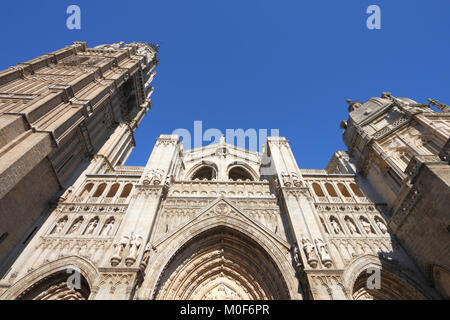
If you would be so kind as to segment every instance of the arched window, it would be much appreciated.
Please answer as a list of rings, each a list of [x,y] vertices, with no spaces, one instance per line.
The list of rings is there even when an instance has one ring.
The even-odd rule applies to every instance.
[[[355,183],[351,183],[350,186],[352,190],[357,197],[364,197],[364,195],[360,189]]]
[[[325,186],[328,193],[331,197],[338,197],[338,196],[334,188],[330,183],[326,183]]]
[[[322,189],[318,183],[313,183],[312,186],[315,193],[318,197],[324,197],[324,193],[323,193]]]
[[[117,183],[113,185],[110,189],[106,197],[109,198],[110,198],[114,197],[118,190],[120,185],[121,184]]]
[[[236,166],[236,167],[231,168],[228,175],[228,178],[235,181],[239,180],[246,181],[244,180],[249,180],[253,181],[253,178],[251,174],[244,168],[240,166]]]
[[[133,187],[133,186],[130,182],[130,184],[125,185],[125,187],[124,187],[120,196],[120,198],[127,198],[130,194]]]
[[[81,194],[80,193],[80,197],[87,197],[91,191],[93,187],[94,184],[92,183],[88,183],[84,188]]]
[[[97,198],[95,197],[100,197],[103,193],[106,188],[106,183],[103,183],[99,185],[93,196],[93,197]]]
[[[213,167],[205,165],[196,170],[192,177],[192,180],[198,179],[199,180],[205,180],[203,179],[209,180],[216,179],[217,175],[217,173],[215,169]]]
[[[343,196],[349,198],[347,197],[351,197],[351,196],[349,192],[345,186],[341,183],[338,183],[338,187],[340,191]]]

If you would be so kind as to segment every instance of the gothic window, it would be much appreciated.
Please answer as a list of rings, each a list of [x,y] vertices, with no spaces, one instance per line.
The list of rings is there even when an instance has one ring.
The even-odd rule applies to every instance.
[[[338,197],[338,196],[334,188],[330,183],[326,183],[325,186],[328,193],[331,197]]]
[[[205,180],[203,179],[209,180],[216,179],[217,175],[217,173],[215,169],[213,167],[209,166],[203,166],[198,169],[195,172],[192,177],[192,180],[197,180],[195,179],[201,180]]]
[[[106,183],[103,183],[99,185],[93,196],[94,197],[96,198],[101,196],[106,188]]]
[[[355,183],[351,183],[350,186],[352,190],[357,197],[364,197],[364,195],[360,189]]]
[[[349,192],[345,186],[341,183],[338,183],[338,187],[342,195],[347,198],[351,197],[350,193]]]
[[[121,184],[117,183],[113,185],[110,189],[106,197],[109,198],[110,198],[114,197],[118,190],[120,185]]]
[[[127,198],[130,194],[133,187],[133,185],[131,184],[127,184],[123,189],[122,194],[121,192],[120,198]]]
[[[242,167],[238,166],[230,169],[228,176],[228,178],[235,181],[239,180],[243,181],[248,180],[253,181],[253,178],[251,174],[245,169]]]
[[[315,193],[318,197],[323,197],[325,196],[322,189],[318,183],[313,183],[312,186]]]

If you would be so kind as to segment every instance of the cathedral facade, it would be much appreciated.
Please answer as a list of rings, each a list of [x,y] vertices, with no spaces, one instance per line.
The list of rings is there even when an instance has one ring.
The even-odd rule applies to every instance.
[[[152,82],[157,64],[157,46],[142,43],[106,45],[90,49],[83,43],[76,43],[63,58],[48,55],[49,61],[23,64],[17,79],[12,74],[15,69],[0,73],[0,102],[3,133],[18,127],[13,121],[22,121],[29,136],[40,134],[59,143],[48,146],[49,152],[20,177],[1,189],[2,221],[9,221],[10,229],[1,232],[15,235],[0,270],[0,299],[92,299],[153,299],[212,300],[217,299],[276,300],[445,299],[450,295],[450,173],[449,165],[450,107],[436,100],[423,104],[387,93],[366,102],[348,101],[349,119],[340,123],[348,151],[337,151],[324,170],[299,168],[291,149],[291,143],[285,137],[268,137],[262,154],[220,141],[209,146],[185,150],[178,135],[160,135],[146,165],[133,167],[124,164],[134,145],[133,132],[151,105]],[[42,203],[33,219],[23,205],[14,201],[30,182],[47,183],[36,179],[32,170],[42,171],[48,167],[57,183],[47,194],[30,192],[30,200]],[[58,111],[63,129],[36,130],[50,113]],[[44,82],[46,73],[54,81],[51,70],[66,74],[72,72],[76,77],[63,86]],[[65,154],[78,155],[79,162],[56,166]],[[15,231],[19,219],[32,220],[26,228],[34,232]],[[21,94],[25,81],[43,86]],[[7,182],[13,171],[2,165],[1,180]],[[73,122],[65,114],[78,111],[81,120]],[[76,286],[68,286],[68,280],[75,273],[79,278]],[[13,144],[0,155],[12,158]],[[53,101],[44,94],[48,91],[63,99]],[[74,137],[64,140],[60,133],[69,134],[74,127]],[[16,143],[18,138],[8,140],[2,137],[5,146]],[[75,152],[72,145],[78,143],[82,152]],[[15,210],[17,217],[7,215]]]

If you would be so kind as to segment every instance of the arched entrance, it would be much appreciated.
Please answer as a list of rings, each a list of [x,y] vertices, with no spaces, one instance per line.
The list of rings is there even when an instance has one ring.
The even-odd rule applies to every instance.
[[[256,242],[240,232],[224,226],[220,226],[201,233],[186,243],[172,258],[164,269],[159,279],[153,298],[158,299],[201,300],[227,299],[240,300],[289,299],[288,289],[280,271],[267,252]]]
[[[17,297],[16,300],[88,300],[90,293],[90,288],[86,279],[80,274],[80,283],[76,285],[72,283],[68,282],[68,272],[60,271],[35,283],[24,292]]]

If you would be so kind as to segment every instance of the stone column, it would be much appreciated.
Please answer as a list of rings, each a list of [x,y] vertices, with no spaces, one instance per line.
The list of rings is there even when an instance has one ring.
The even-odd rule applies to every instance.
[[[160,203],[167,190],[170,179],[170,175],[177,160],[179,155],[179,140],[178,136],[168,135],[162,135],[158,139],[138,184],[134,186],[134,189],[130,203],[112,244],[102,263],[103,276],[114,275],[118,272],[129,278],[120,290],[116,290],[110,287],[107,282],[103,285],[107,288],[100,287],[98,293],[98,298],[102,299],[107,297],[117,299],[129,299],[134,284],[139,271],[140,260],[145,251],[146,245],[150,238],[157,213],[159,209]]]
[[[306,185],[301,174],[288,142],[284,137],[269,137],[267,141],[266,156],[270,162],[272,174],[272,184],[278,192],[279,197],[287,215],[293,237],[293,248],[297,245],[299,249],[296,254],[300,254],[302,262],[302,266],[299,271],[300,274],[306,274],[310,287],[314,285],[311,281],[311,275],[319,273],[323,270],[331,271],[329,269],[333,267],[333,260],[328,247],[327,238],[320,228],[320,222],[314,206],[314,201],[309,189]],[[312,290],[314,298],[319,298],[314,295],[315,289]]]

